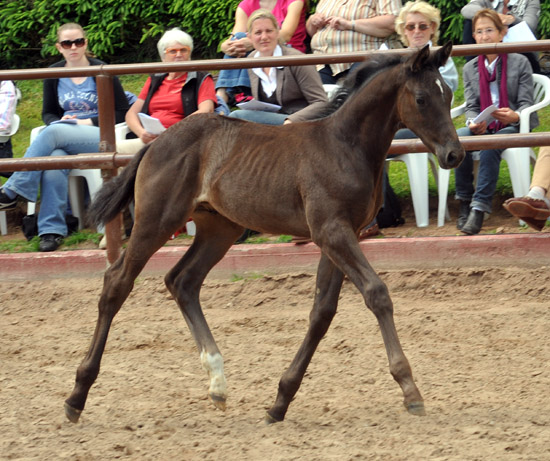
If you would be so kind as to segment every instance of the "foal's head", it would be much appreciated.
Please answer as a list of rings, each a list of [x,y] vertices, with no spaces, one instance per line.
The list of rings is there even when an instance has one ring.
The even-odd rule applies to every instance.
[[[440,165],[445,168],[452,168],[458,166],[464,157],[465,153],[459,141],[449,113],[452,99],[452,92],[441,76],[438,69],[446,63],[449,58],[453,45],[449,42],[435,52],[429,52],[429,46],[426,46],[406,60],[403,67],[405,82],[399,89],[397,100],[398,115],[401,122],[419,136],[426,146],[437,155]]]

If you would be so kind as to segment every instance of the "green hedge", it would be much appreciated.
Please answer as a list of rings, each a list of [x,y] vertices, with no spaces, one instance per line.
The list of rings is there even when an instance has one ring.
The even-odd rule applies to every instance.
[[[56,39],[55,32],[58,26],[66,22],[77,22],[83,25],[87,31],[92,52],[100,58],[111,63],[158,61],[155,43],[166,28],[178,26],[190,33],[195,41],[195,58],[221,57],[218,50],[219,43],[228,36],[234,22],[234,12],[240,0],[31,0],[0,0],[0,68],[43,67],[58,59],[54,44]],[[459,10],[468,0],[430,0],[432,4],[442,10],[442,41],[451,39],[454,43],[461,43],[462,27],[462,17]],[[541,38],[550,38],[550,2],[542,2],[542,9],[538,33]],[[318,0],[309,0],[309,11],[314,11]]]

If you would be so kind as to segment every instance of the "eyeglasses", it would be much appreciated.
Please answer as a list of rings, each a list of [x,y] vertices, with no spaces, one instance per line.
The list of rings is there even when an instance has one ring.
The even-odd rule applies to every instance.
[[[424,23],[419,23],[421,24],[409,24],[405,25],[405,29],[408,31],[413,31],[417,28],[422,31],[425,31],[431,27],[429,25]]]
[[[168,48],[165,50],[165,54],[168,54],[172,56],[175,56],[180,53],[183,55],[190,53],[191,49],[187,46],[184,46],[180,48]]]
[[[59,42],[60,46],[64,49],[71,49],[73,44],[78,48],[82,47],[86,44],[86,39],[84,38],[77,38],[79,39],[71,40],[64,40]]]
[[[488,28],[481,30],[477,30],[475,31],[475,35],[481,35],[479,36],[486,34],[490,35],[494,33],[497,30],[494,28]]]

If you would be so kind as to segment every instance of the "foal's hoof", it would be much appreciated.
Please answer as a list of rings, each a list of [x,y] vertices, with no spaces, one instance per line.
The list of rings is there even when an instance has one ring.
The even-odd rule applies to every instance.
[[[212,402],[217,409],[224,411],[226,410],[226,400],[225,396],[222,396],[218,394],[211,393],[210,392],[209,397]]]
[[[424,402],[420,401],[418,402],[409,402],[411,403],[405,405],[409,413],[416,416],[425,416],[426,414],[424,404]]]
[[[82,412],[82,410],[79,410],[72,407],[67,403],[65,401],[64,406],[65,414],[69,421],[73,423],[77,423]]]
[[[266,425],[270,425],[275,423],[282,422],[282,420],[278,420],[273,417],[267,411],[264,420]]]

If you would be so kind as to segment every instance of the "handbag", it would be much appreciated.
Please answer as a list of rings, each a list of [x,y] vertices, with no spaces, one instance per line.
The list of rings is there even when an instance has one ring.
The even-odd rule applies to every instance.
[[[28,242],[38,235],[37,216],[36,214],[31,214],[23,217],[22,222],[22,231]],[[67,226],[68,235],[71,235],[79,230],[79,219],[73,215],[67,214],[65,218]]]

